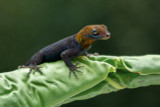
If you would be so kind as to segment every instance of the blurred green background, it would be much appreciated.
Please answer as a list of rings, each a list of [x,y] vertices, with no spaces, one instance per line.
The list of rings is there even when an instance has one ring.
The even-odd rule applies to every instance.
[[[47,45],[57,41],[63,38],[77,33],[80,29],[86,25],[91,24],[104,24],[108,26],[109,30],[112,34],[111,40],[103,41],[97,41],[92,47],[89,53],[97,52],[101,54],[112,55],[129,55],[160,54],[160,49],[159,45],[160,37],[160,30],[159,32],[160,24],[160,1],[156,0],[80,0],[14,0],[1,0],[0,5],[0,68],[0,72],[5,72],[10,71],[16,69],[18,65],[22,65],[36,52],[40,49]],[[61,106],[64,107],[86,107],[90,106],[95,107],[142,107],[160,107],[160,86],[151,86],[149,87],[141,88],[129,90],[129,89],[124,90],[114,93],[103,95],[98,96],[94,98],[83,101],[78,101],[68,104]]]

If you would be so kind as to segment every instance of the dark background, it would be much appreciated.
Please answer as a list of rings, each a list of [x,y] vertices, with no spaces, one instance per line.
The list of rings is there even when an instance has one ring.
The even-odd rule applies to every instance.
[[[135,55],[156,54],[160,54],[159,39],[160,41],[160,5],[159,7],[160,1],[158,0],[1,0],[0,5],[0,68],[0,72],[5,72],[10,71],[16,69],[18,65],[22,65],[36,52],[40,49],[47,45],[57,41],[63,38],[71,35],[77,33],[80,29],[86,25],[91,24],[104,24],[108,26],[109,30],[112,34],[111,40],[103,41],[97,41],[92,47],[91,52],[97,52],[101,54],[112,55],[128,55],[130,56]],[[61,106],[64,107],[90,107],[88,106],[97,107],[143,107],[160,107],[160,86],[149,86],[149,87],[134,89],[130,90],[128,89],[113,93],[98,96],[94,98],[83,101],[78,101],[68,104]]]

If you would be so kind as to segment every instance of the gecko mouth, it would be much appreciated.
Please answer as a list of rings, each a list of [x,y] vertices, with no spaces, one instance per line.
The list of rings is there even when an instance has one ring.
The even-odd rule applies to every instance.
[[[110,38],[111,34],[112,33],[108,32],[104,35],[105,36],[100,39],[102,40],[106,40]]]

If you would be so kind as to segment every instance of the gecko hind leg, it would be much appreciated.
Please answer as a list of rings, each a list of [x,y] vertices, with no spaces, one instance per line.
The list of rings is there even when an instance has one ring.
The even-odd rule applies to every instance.
[[[27,76],[28,78],[33,70],[33,74],[35,74],[36,71],[41,73],[42,74],[43,74],[41,70],[40,69],[41,67],[36,66],[38,65],[29,65],[27,66],[23,65],[18,67],[19,68],[30,68],[29,72],[28,72]]]

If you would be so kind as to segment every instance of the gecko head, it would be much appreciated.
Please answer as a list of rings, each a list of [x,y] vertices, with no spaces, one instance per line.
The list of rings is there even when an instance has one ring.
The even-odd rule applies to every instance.
[[[80,45],[83,49],[89,49],[91,47],[92,43],[98,40],[106,40],[110,38],[110,33],[105,25],[89,25],[87,26],[86,26],[82,29],[76,34],[76,39]]]
[[[99,40],[105,40],[109,39],[111,34],[110,33],[108,30],[107,26],[103,25],[87,25],[89,26],[85,26],[82,30],[79,30],[81,31],[77,34],[81,35],[82,39],[83,38],[93,39],[94,41]]]

